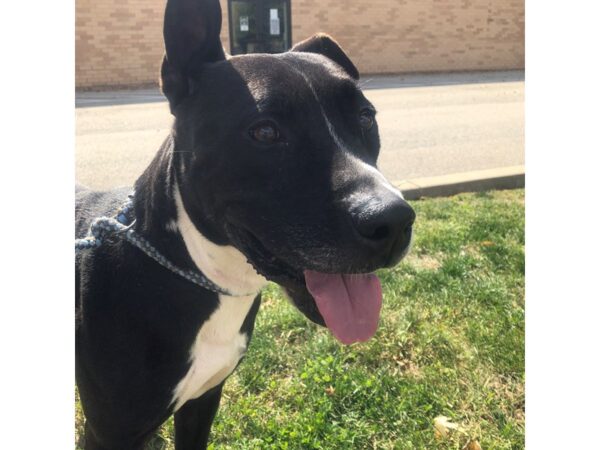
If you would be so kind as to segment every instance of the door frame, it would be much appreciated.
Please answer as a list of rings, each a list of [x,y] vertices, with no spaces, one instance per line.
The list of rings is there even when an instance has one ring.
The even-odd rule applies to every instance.
[[[291,4],[291,0],[278,0],[287,4],[287,16],[286,18],[288,26],[286,32],[286,36],[288,41],[291,49],[292,43],[292,23]],[[229,35],[229,53],[233,55],[233,50],[232,52],[233,44],[233,27],[232,0],[227,0],[228,13]],[[254,2],[257,6],[256,10],[264,9],[264,4],[266,0],[235,0],[238,1]]]

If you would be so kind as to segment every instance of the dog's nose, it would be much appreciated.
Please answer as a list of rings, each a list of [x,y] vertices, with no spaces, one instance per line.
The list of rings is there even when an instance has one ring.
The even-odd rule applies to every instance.
[[[384,202],[372,200],[362,207],[355,209],[352,215],[355,228],[363,241],[368,245],[373,247],[378,252],[385,252],[385,267],[391,267],[399,261],[406,251],[410,243],[412,234],[412,227],[416,217],[415,211],[400,196]]]

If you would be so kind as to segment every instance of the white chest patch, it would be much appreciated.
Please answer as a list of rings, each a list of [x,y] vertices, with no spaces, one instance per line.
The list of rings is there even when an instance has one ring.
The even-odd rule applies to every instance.
[[[253,303],[254,296],[240,297],[230,297],[219,295],[220,303],[218,308],[201,327],[190,351],[190,359],[191,365],[186,375],[177,385],[174,391],[175,412],[187,401],[199,397],[207,391],[221,383],[233,370],[246,350],[248,339],[246,334],[239,331]]]
[[[247,349],[248,337],[245,333],[240,333],[240,329],[253,303],[255,296],[266,283],[265,279],[257,273],[238,250],[231,246],[219,246],[206,239],[195,227],[188,215],[177,186],[174,192],[177,209],[177,219],[167,225],[169,231],[180,232],[190,256],[200,271],[219,286],[241,297],[234,297],[219,295],[219,306],[198,331],[195,341],[190,350],[189,359],[191,365],[187,373],[179,382],[174,390],[173,402],[177,410],[190,399],[198,398],[207,391],[221,383],[233,370]]]

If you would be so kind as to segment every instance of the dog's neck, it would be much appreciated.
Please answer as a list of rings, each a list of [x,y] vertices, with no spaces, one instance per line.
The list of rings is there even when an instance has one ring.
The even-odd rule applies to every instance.
[[[250,293],[257,293],[267,282],[262,276],[258,275],[242,253],[233,246],[223,246],[217,245],[205,238],[194,225],[187,213],[182,197],[177,186],[174,187],[177,210],[177,217],[176,226],[183,239],[188,252],[199,270],[207,276],[210,280],[234,294],[239,295]]]
[[[147,169],[135,184],[135,202],[136,230],[146,237],[166,257],[176,265],[182,268],[199,270],[214,283],[235,295],[257,294],[266,283],[265,279],[257,273],[241,252],[231,245],[219,245],[208,239],[197,227],[198,218],[193,222],[189,215],[185,200],[179,188],[174,140],[171,135],[165,142]]]

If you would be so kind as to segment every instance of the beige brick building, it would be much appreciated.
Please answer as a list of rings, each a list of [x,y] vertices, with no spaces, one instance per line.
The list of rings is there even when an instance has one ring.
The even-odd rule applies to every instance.
[[[524,68],[524,0],[282,0],[284,13],[271,15],[271,34],[280,33],[282,46],[297,42],[319,31],[330,33],[344,48],[362,73],[393,73],[508,69]],[[162,24],[165,0],[76,0],[76,85],[81,88],[156,84],[163,49]],[[253,7],[252,0],[220,0],[223,11],[222,41],[226,51],[232,52],[228,12],[232,11],[232,28],[237,37],[247,35],[255,24],[252,13],[236,10],[242,2]],[[263,20],[269,30],[268,10],[277,0],[254,0],[256,4],[266,7],[267,17]],[[246,49],[259,49],[246,38],[242,37]]]

